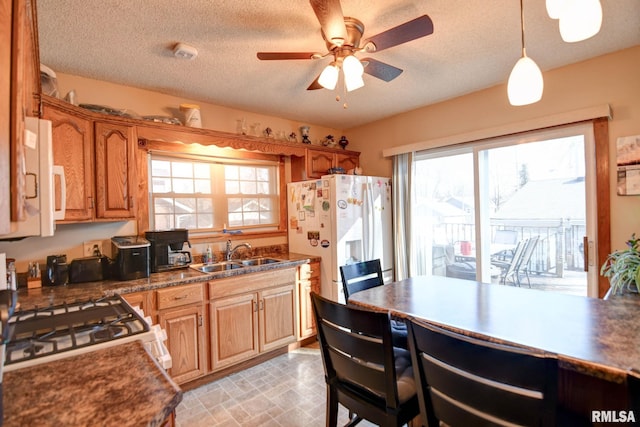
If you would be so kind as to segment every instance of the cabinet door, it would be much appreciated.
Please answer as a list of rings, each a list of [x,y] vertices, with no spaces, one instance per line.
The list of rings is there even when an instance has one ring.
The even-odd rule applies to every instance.
[[[173,309],[160,311],[158,317],[160,326],[167,332],[167,346],[172,359],[172,368],[168,371],[174,381],[180,384],[202,376],[206,373],[206,351],[203,314],[204,310],[202,305],[194,305]]]
[[[258,321],[256,293],[250,293],[213,300],[210,303],[211,359],[212,370],[218,370],[254,356],[258,354]]]
[[[45,105],[43,114],[44,118],[52,121],[53,159],[55,165],[61,165],[64,169],[66,184],[66,199],[65,222],[89,220],[93,219],[94,206],[93,195],[94,172],[93,167],[93,127],[91,121],[57,110]],[[61,194],[58,181],[56,183],[55,195]],[[60,201],[58,198],[55,202],[56,209],[60,209]]]
[[[308,179],[316,179],[327,174],[328,170],[334,166],[334,154],[330,152],[308,149],[306,158],[307,164],[307,173]]]
[[[359,166],[359,158],[360,157],[346,154],[340,154],[340,153],[336,155],[337,161],[337,166],[343,168],[346,172]]]
[[[294,283],[291,284],[269,289],[259,292],[260,334],[260,351],[268,351],[296,341],[295,300]]]
[[[298,298],[299,310],[298,339],[304,339],[316,334],[316,330],[310,296],[310,292],[321,293],[320,278],[320,263],[315,261],[308,264],[303,264],[298,267]]]
[[[145,316],[149,316],[155,323],[155,315],[153,307],[153,291],[143,291],[141,292],[129,293],[121,296],[127,301],[127,303],[133,307],[139,307],[143,312]]]
[[[96,218],[131,218],[135,216],[133,207],[136,181],[134,152],[135,132],[135,127],[119,125],[110,123],[96,122],[95,127],[96,195]]]
[[[298,283],[299,313],[299,324],[298,326],[299,330],[298,339],[303,339],[315,334],[313,314],[310,297],[311,289],[312,291],[311,281],[305,280]]]

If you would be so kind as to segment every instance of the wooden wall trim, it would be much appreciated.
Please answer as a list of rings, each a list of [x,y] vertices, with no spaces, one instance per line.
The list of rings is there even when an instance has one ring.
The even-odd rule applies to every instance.
[[[593,128],[595,144],[596,170],[596,181],[597,219],[597,263],[596,267],[599,271],[600,266],[605,262],[606,258],[611,251],[611,245],[610,186],[609,134],[608,129],[608,117],[593,119]],[[599,275],[598,284],[598,294],[599,298],[603,298],[610,286],[609,281],[606,277]]]

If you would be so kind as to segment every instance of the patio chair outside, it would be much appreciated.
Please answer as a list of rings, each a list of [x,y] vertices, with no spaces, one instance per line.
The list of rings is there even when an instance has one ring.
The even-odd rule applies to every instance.
[[[491,261],[492,264],[502,269],[502,273],[500,281],[501,284],[507,284],[507,280],[511,280],[514,285],[520,285],[517,273],[519,268],[526,245],[528,240],[522,240],[518,242],[511,259],[507,261],[503,261],[495,259]]]
[[[539,236],[536,236],[529,238],[522,254],[522,258],[520,262],[517,267],[517,270],[515,274],[519,287],[521,283],[520,279],[521,275],[525,275],[527,280],[528,286],[531,287],[529,272],[529,263],[539,240]]]

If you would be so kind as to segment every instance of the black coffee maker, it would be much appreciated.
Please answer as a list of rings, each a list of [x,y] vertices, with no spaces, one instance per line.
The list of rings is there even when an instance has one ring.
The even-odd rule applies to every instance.
[[[188,250],[183,250],[185,242],[190,249],[191,247],[188,236],[188,229],[175,229],[163,231],[146,231],[145,238],[151,243],[150,252],[150,266],[151,272],[159,272],[188,267],[192,261],[191,252]]]
[[[66,255],[49,255],[47,258],[46,269],[42,278],[42,285],[48,286],[67,285],[69,277],[67,260]]]

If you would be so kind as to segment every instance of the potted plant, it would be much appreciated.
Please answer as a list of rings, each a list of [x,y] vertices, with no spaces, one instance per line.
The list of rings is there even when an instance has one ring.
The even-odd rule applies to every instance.
[[[609,279],[611,287],[612,294],[620,294],[625,291],[640,292],[640,238],[636,238],[635,233],[633,233],[630,240],[626,241],[627,249],[615,251],[608,256],[601,268],[601,274]]]

